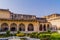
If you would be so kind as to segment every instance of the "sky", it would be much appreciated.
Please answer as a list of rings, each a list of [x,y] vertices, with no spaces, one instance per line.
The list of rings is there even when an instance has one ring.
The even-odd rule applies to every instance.
[[[0,0],[0,8],[3,9],[8,9],[12,12],[19,14],[25,14],[32,15],[36,15],[38,17],[45,16],[56,13],[60,14],[60,0]]]

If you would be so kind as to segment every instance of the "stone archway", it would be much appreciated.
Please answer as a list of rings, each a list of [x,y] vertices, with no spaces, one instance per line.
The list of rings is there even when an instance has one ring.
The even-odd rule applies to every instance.
[[[2,25],[1,23],[1,31],[7,31],[9,26],[8,25],[7,23],[3,23]]]
[[[47,28],[47,30],[50,30],[50,25],[48,23]]]
[[[21,23],[20,25],[19,23],[19,31],[25,31],[25,25]]]
[[[43,29],[42,23],[41,25],[40,23],[39,30],[40,31],[44,30]]]
[[[10,26],[10,31],[17,31],[17,25],[14,23],[13,22]]]
[[[46,25],[44,23],[43,28],[43,30],[46,31]]]
[[[34,27],[33,24],[29,24],[28,27],[28,31],[34,31]]]

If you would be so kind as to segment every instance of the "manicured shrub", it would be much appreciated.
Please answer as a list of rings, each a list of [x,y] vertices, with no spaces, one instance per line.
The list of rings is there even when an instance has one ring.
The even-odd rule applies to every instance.
[[[40,38],[42,40],[48,40],[49,39],[50,40],[50,34],[41,34],[37,36],[39,37],[37,38]]]
[[[20,32],[21,31],[17,31],[18,35]]]
[[[51,36],[51,40],[60,40],[60,34],[58,33],[52,33]]]
[[[6,37],[10,36],[10,31],[6,31],[5,37],[6,35]]]
[[[30,37],[33,38],[38,38],[38,33],[36,32],[32,32],[34,33],[30,33]]]
[[[19,33],[15,35],[21,37],[22,37],[26,35],[23,33]]]

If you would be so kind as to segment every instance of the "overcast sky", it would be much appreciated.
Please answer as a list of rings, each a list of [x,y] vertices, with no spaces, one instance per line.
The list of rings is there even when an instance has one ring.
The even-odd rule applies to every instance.
[[[39,17],[43,16],[55,13],[60,13],[60,0],[0,0],[0,8],[3,9],[8,9],[13,12],[15,13],[24,14],[29,14],[39,16],[41,16]]]

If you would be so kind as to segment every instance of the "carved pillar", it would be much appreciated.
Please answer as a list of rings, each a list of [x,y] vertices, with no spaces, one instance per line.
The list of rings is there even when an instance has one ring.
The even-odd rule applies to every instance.
[[[44,24],[42,24],[42,31],[44,31]]]
[[[47,26],[48,27],[46,22],[46,31],[48,30]]]
[[[7,26],[9,26],[8,30],[10,31],[10,24]]]
[[[0,25],[0,32],[1,30],[1,23]]]
[[[26,33],[28,30],[28,26],[29,25],[25,24],[25,29]]]
[[[17,31],[19,31],[19,25],[17,23]]]

